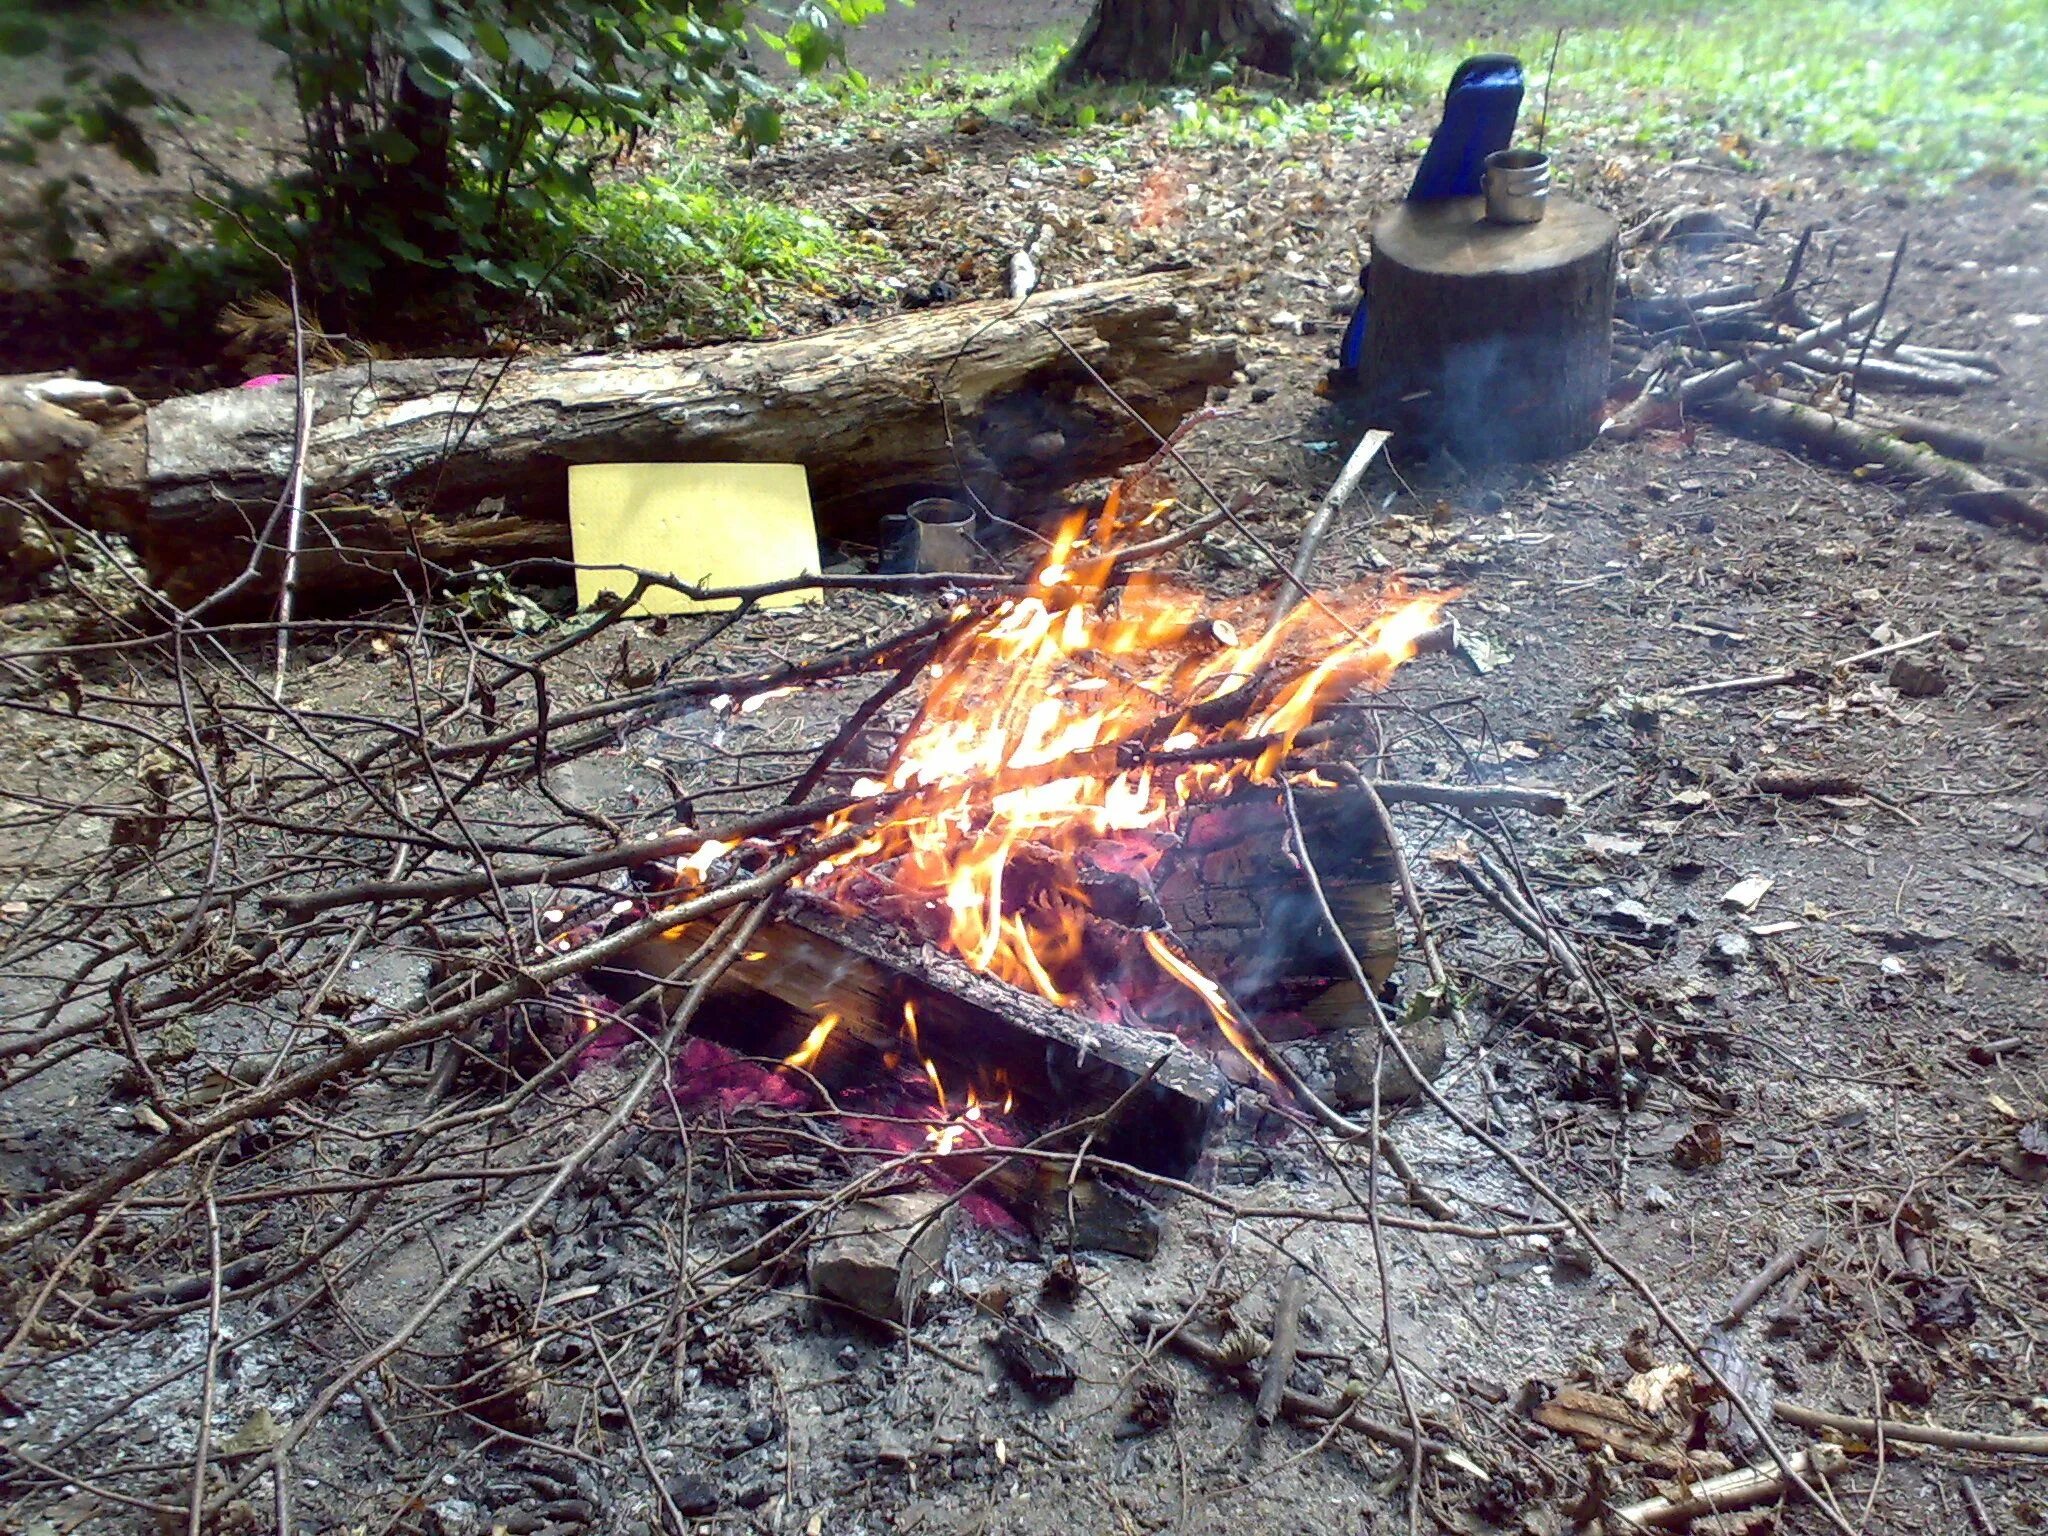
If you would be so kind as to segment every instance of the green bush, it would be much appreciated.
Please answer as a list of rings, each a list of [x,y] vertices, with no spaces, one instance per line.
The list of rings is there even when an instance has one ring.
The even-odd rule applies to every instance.
[[[572,302],[586,311],[607,303],[618,307],[627,335],[643,337],[681,329],[759,332],[765,317],[765,284],[819,285],[837,275],[850,251],[845,242],[817,215],[746,196],[694,169],[683,174],[605,184],[573,213],[574,240],[561,278]]]
[[[314,291],[339,296],[351,324],[372,328],[423,296],[445,303],[450,276],[514,293],[558,290],[571,241],[586,231],[602,168],[681,105],[696,106],[751,145],[775,141],[781,130],[772,87],[748,65],[748,44],[779,49],[800,72],[816,72],[842,57],[843,29],[881,10],[886,0],[797,0],[790,6],[723,0],[278,0],[263,12],[260,34],[281,51],[299,121],[303,170],[274,183],[219,188],[219,235],[229,258],[275,253],[292,258]],[[153,168],[145,115],[178,106],[152,94],[131,69],[103,66],[117,48],[102,30],[83,24],[48,25],[23,9],[0,11],[0,49],[18,55],[56,54],[64,63],[61,89],[0,140],[0,152],[32,164],[39,147],[68,133],[111,145],[143,169]],[[52,212],[63,204],[63,184],[50,185]]]

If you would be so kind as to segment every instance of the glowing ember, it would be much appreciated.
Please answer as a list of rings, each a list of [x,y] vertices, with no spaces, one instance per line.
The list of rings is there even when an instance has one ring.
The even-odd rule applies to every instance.
[[[1301,604],[1278,624],[1264,627],[1254,611],[1215,615],[1198,595],[1144,574],[1117,585],[1111,556],[1119,499],[1113,491],[1090,543],[1078,518],[1062,529],[1023,595],[1006,598],[961,627],[927,669],[927,692],[883,779],[861,781],[857,793],[907,796],[853,851],[814,870],[807,883],[850,911],[872,910],[878,880],[894,908],[912,902],[919,928],[972,967],[1060,1005],[1104,1005],[1082,952],[1088,908],[1075,883],[1090,847],[1117,838],[1121,867],[1150,875],[1185,807],[1245,783],[1271,783],[1307,726],[1358,689],[1382,687],[1435,621],[1447,595],[1376,592]],[[1161,970],[1197,994],[1231,1044],[1250,1055],[1221,990],[1159,933],[1144,942]],[[1205,761],[1155,761],[1203,748]],[[825,828],[838,833],[855,818],[842,815]],[[946,1095],[927,1061],[942,1108]],[[915,1050],[915,1015],[905,1025]]]

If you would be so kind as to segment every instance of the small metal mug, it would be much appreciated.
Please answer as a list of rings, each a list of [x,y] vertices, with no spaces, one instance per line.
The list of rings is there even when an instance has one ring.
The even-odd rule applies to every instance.
[[[1511,148],[1492,153],[1484,160],[1484,188],[1488,221],[1506,224],[1532,224],[1541,221],[1545,214],[1550,178],[1550,163],[1547,155],[1537,150]]]
[[[970,505],[948,498],[932,497],[914,502],[906,509],[917,543],[915,569],[925,572],[973,572],[982,568],[982,552],[974,539],[975,511]]]

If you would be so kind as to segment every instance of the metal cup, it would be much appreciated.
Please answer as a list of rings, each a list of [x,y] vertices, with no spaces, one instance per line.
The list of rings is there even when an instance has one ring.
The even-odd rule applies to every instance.
[[[1488,221],[1506,224],[1532,224],[1541,221],[1545,215],[1550,177],[1550,163],[1547,154],[1531,149],[1506,149],[1489,154],[1484,161],[1484,189]]]
[[[906,510],[916,541],[915,569],[924,572],[973,572],[981,569],[981,550],[973,538],[975,515],[974,508],[956,500],[934,497],[913,502]]]

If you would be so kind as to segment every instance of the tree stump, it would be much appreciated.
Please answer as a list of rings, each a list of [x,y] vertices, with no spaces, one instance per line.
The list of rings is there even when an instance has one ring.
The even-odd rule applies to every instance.
[[[1469,463],[1551,458],[1586,446],[1598,430],[1609,370],[1618,227],[1611,215],[1587,205],[1552,197],[1544,220],[1523,226],[1487,222],[1482,197],[1397,205],[1374,224],[1363,371],[1376,423],[1424,446],[1445,448]]]
[[[1296,75],[1309,51],[1309,31],[1284,0],[1099,0],[1061,68],[1065,78],[1119,83],[1169,83],[1190,60],[1212,56],[1227,57],[1270,75]]]

